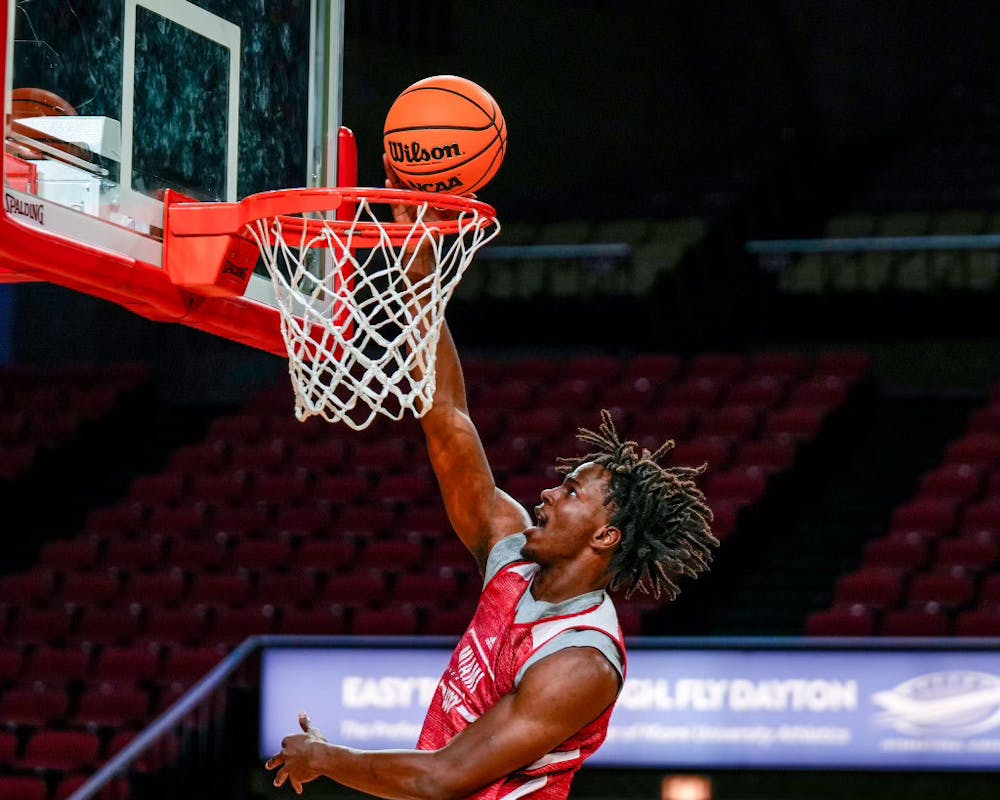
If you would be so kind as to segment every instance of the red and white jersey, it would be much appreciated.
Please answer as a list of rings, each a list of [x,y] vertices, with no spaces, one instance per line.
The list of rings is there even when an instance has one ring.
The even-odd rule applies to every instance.
[[[518,606],[529,589],[539,565],[523,561],[515,561],[502,567],[487,583],[472,621],[457,646],[432,700],[417,746],[426,751],[439,749],[515,689],[522,670],[529,660],[556,637],[568,631],[593,631],[607,636],[617,647],[623,661],[614,665],[624,671],[624,643],[613,602],[607,594],[590,607],[571,613],[518,622]],[[534,763],[471,795],[476,800],[512,800],[529,797],[533,800],[562,800],[568,796],[572,778],[582,764],[604,741],[611,712],[610,708],[599,717]]]

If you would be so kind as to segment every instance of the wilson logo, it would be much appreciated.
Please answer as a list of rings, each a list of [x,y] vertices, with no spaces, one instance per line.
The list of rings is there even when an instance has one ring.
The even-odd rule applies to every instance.
[[[14,214],[31,220],[41,225],[44,225],[44,205],[41,203],[31,203],[23,201],[8,193],[5,193],[5,209],[8,214]]]
[[[417,141],[407,143],[389,140],[388,145],[390,158],[395,162],[410,164],[423,163],[461,156],[462,152],[459,145],[455,143],[441,147],[436,146],[429,149],[424,147]]]

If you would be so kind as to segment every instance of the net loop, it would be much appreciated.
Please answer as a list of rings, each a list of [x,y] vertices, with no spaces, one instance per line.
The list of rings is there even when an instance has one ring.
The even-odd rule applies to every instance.
[[[248,234],[256,242],[271,278],[281,317],[281,331],[287,350],[297,418],[301,420],[316,415],[361,431],[382,416],[398,421],[408,413],[419,419],[430,409],[436,385],[436,352],[448,302],[478,250],[500,232],[491,207],[463,198],[448,197],[450,212],[445,217],[425,195],[396,190],[391,196],[358,190],[350,197],[354,213],[342,220],[277,215],[261,218],[247,225]],[[390,203],[408,206],[413,222],[382,222],[376,213]],[[434,269],[420,275],[418,253],[429,253]]]

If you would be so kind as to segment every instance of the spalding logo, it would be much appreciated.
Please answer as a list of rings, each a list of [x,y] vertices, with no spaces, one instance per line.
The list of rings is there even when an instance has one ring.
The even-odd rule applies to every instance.
[[[870,699],[885,710],[874,719],[877,723],[909,736],[937,736],[966,737],[985,732],[1000,725],[1000,676],[974,671],[944,671],[923,675],[904,682],[889,690],[876,693]]]

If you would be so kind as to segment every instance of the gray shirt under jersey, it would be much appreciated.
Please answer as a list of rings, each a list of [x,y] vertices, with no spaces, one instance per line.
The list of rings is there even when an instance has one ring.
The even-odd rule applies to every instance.
[[[623,656],[616,642],[601,630],[567,630],[548,642],[529,658],[515,677],[515,685],[519,684],[524,672],[538,660],[568,647],[591,647],[600,651],[623,678],[624,674]],[[516,623],[530,623],[553,617],[576,613],[590,609],[604,600],[604,591],[596,590],[556,604],[535,600],[530,591],[526,591],[519,602],[515,617]],[[484,587],[505,565],[522,560],[521,550],[527,538],[522,534],[515,534],[499,541],[490,552],[485,569]]]

